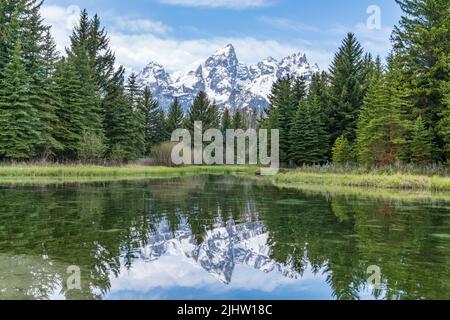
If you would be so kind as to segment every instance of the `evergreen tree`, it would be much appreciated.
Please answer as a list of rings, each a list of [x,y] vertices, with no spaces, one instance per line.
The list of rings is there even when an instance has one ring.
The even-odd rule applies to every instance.
[[[221,128],[222,133],[225,134],[226,134],[226,130],[231,129],[233,129],[233,122],[228,108],[225,108],[225,110],[222,117]]]
[[[110,158],[120,161],[125,161],[135,159],[141,156],[141,150],[137,149],[135,142],[139,133],[136,129],[140,127],[137,121],[136,113],[133,109],[132,101],[127,94],[124,83],[124,70],[121,68],[109,83],[107,90],[107,94],[104,101],[106,129],[109,148]]]
[[[4,1],[1,6],[2,14],[0,28],[0,80],[3,76],[2,72],[7,64],[11,62],[14,49],[17,41],[20,35],[19,30],[22,29],[20,16],[23,16],[23,7],[22,3],[18,0],[12,1]]]
[[[305,80],[304,77],[298,77],[294,82],[292,92],[292,100],[294,104],[294,109],[296,109],[296,108],[300,102],[301,101],[306,97],[307,93],[307,85]]]
[[[355,162],[355,158],[354,153],[352,146],[345,136],[340,136],[336,141],[333,147],[332,152],[332,157],[333,163],[342,165],[349,164]]]
[[[173,102],[171,104],[168,113],[167,117],[166,130],[168,134],[167,140],[170,140],[172,132],[173,132],[177,129],[178,129],[182,128],[184,119],[184,112],[180,102],[179,102],[178,98],[175,98]]]
[[[407,126],[401,115],[398,102],[398,93],[390,87],[386,79],[385,75],[381,73],[373,77],[364,101],[364,105],[358,122],[357,137],[357,157],[360,162],[368,165],[375,164],[379,165],[392,164],[399,160],[403,151]]]
[[[132,73],[129,78],[127,82],[126,89],[127,96],[130,101],[135,119],[133,128],[135,132],[134,135],[134,140],[129,142],[134,146],[135,150],[135,157],[142,157],[146,152],[145,134],[145,130],[146,110],[143,104],[143,93],[138,84],[137,83],[137,78],[136,74]]]
[[[194,122],[201,121],[203,125],[203,131],[210,129],[219,127],[219,119],[217,107],[215,102],[211,103],[208,98],[205,92],[200,91],[197,95],[187,115],[186,120],[185,126],[189,131],[194,132]]]
[[[80,17],[80,21],[70,37],[71,46],[67,50],[67,55],[72,61],[83,80],[81,91],[84,97],[85,104],[84,108],[85,126],[100,136],[104,134],[104,110],[102,110],[103,100],[106,94],[110,81],[113,81],[115,60],[114,56],[109,48],[109,39],[105,31],[100,25],[100,21],[97,15],[90,19],[86,10],[82,10]]]
[[[214,99],[210,106],[208,112],[208,119],[209,117],[208,124],[208,129],[220,129],[220,117],[219,110],[217,104],[215,100]]]
[[[93,66],[97,89],[99,90],[100,94],[104,92],[109,83],[115,74],[115,55],[109,47],[109,38],[104,28],[102,28],[99,16],[95,14],[89,23],[89,36],[87,42],[87,50],[89,59]]]
[[[433,157],[434,145],[432,139],[432,135],[430,131],[426,129],[425,124],[422,118],[418,117],[413,127],[412,140],[410,144],[410,153],[412,162],[418,164],[424,164],[429,163],[433,161]]]
[[[295,115],[290,133],[290,148],[289,159],[296,164],[319,164],[327,161],[328,157],[328,138],[321,117],[320,111],[317,100],[308,101],[307,99],[302,99]]]
[[[42,143],[39,147],[38,151],[41,157],[46,158],[53,156],[58,152],[63,150],[64,146],[57,140],[56,133],[56,129],[58,125],[58,118],[56,114],[56,110],[61,107],[61,98],[58,91],[58,87],[56,77],[56,68],[59,58],[54,41],[50,34],[50,30],[47,29],[42,46],[42,52],[40,58],[40,72],[35,76],[32,87],[35,92],[33,103],[37,110],[40,120],[41,127],[39,129],[42,139]]]
[[[243,119],[242,114],[240,111],[236,111],[232,119],[232,129],[236,129],[235,130],[239,129],[246,130],[246,126]]]
[[[139,105],[142,101],[143,92],[142,91],[139,86],[137,82],[137,75],[134,73],[132,73],[129,78],[126,87],[127,92],[133,106],[136,110],[139,109]]]
[[[445,108],[441,115],[442,118],[439,123],[439,131],[440,137],[444,144],[443,150],[446,154],[446,159],[450,159],[450,82],[447,82],[444,86],[444,91],[446,94],[444,97],[444,102]]]
[[[0,157],[7,159],[17,159],[24,160],[32,158],[36,154],[36,149],[42,139],[37,129],[40,125],[38,115],[31,102],[31,80],[26,71],[22,56],[21,42],[19,40],[15,46],[11,62],[6,65],[3,71],[3,75],[0,88]]]
[[[85,123],[84,110],[85,102],[82,93],[82,80],[73,63],[69,58],[58,63],[55,78],[60,103],[56,105],[55,113],[58,119],[57,126],[54,128],[56,140],[65,148],[58,153],[60,157],[67,159],[73,160],[77,159],[83,134],[86,128]]]
[[[446,142],[441,139],[446,134],[440,130],[446,130],[443,126],[438,127],[445,109],[444,99],[445,93],[443,89],[450,80],[450,30],[449,26],[450,20],[450,5],[448,0],[396,0],[404,13],[398,26],[394,28],[393,37],[394,49],[402,75],[402,79],[406,85],[410,94],[407,98],[411,103],[411,109],[409,113],[416,118],[420,115],[425,122],[426,127],[431,128],[435,138],[438,142],[439,148],[443,148]]]
[[[327,135],[329,139],[328,144],[330,146],[335,142],[331,140],[331,135],[332,129],[334,125],[333,115],[330,101],[329,92],[329,77],[326,72],[322,72],[313,74],[311,82],[309,89],[308,99],[310,102],[315,100],[320,110],[321,118],[322,123],[326,131]],[[329,147],[328,152],[328,159],[332,158],[331,157],[331,150]]]
[[[339,136],[344,135],[351,141],[355,139],[356,135],[355,131],[360,110],[363,102],[365,85],[364,80],[365,74],[363,56],[363,49],[353,33],[349,33],[343,42],[338,52],[335,56],[330,69],[331,80],[330,97],[333,110],[333,127],[331,128],[331,136],[332,140],[336,140]]]
[[[22,63],[26,73],[30,80],[28,98],[32,106],[40,121],[38,121],[39,126],[34,129],[39,132],[40,140],[39,145],[36,149],[36,154],[42,156],[47,153],[52,154],[50,150],[61,149],[61,145],[57,143],[52,133],[52,129],[55,125],[56,119],[54,110],[55,108],[56,94],[50,76],[54,70],[57,57],[55,52],[53,40],[50,35],[49,28],[44,25],[42,21],[43,20],[39,12],[42,5],[42,1],[30,0],[5,0],[0,6],[0,18],[3,22],[1,27],[0,38],[0,80],[2,77],[2,66],[12,61],[12,50],[20,39],[21,47]]]
[[[149,87],[145,87],[143,95],[143,109],[145,112],[145,137],[146,153],[148,154],[154,146],[159,144],[165,141],[167,136],[166,132],[165,123],[165,118],[164,111],[160,107],[157,101],[153,99],[151,91]]]
[[[291,77],[285,77],[287,78],[280,79],[273,84],[271,95],[269,97],[269,106],[265,111],[265,117],[261,124],[261,128],[266,129],[278,129],[280,134],[280,159],[283,163],[289,161],[289,157],[288,157],[290,149],[289,141],[290,137],[290,132],[292,125],[292,120],[295,114],[296,110],[295,100],[292,97],[292,82]]]

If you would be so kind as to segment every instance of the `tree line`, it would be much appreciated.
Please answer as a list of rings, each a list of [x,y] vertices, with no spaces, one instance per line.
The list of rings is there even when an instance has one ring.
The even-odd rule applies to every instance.
[[[93,161],[105,158],[118,161],[132,160],[148,155],[152,147],[170,139],[170,133],[178,128],[190,128],[195,120],[202,121],[209,127],[218,127],[221,119],[216,105],[202,92],[196,98],[190,111],[185,115],[180,102],[175,98],[167,113],[160,107],[148,87],[141,89],[134,73],[126,79],[124,67],[115,68],[115,55],[109,47],[109,38],[97,14],[90,18],[86,10],[82,10],[79,22],[70,36],[70,45],[63,56],[59,53],[50,32],[50,27],[45,25],[40,14],[42,1],[32,0],[0,0],[0,159],[24,161],[38,159],[61,161]],[[240,113],[232,116],[226,111],[223,117],[226,126],[242,127]]]
[[[389,165],[402,162],[423,165],[428,163],[447,162],[450,158],[450,5],[449,0],[396,0],[404,13],[399,24],[393,31],[391,38],[393,46],[385,64],[364,51],[354,34],[349,33],[335,55],[329,71],[314,75],[310,87],[306,88],[304,80],[288,77],[279,80],[273,87],[269,106],[261,125],[267,128],[280,129],[280,142],[281,158],[285,164],[303,165],[324,163],[330,161],[341,164],[356,163],[367,165]]]
[[[115,57],[109,46],[109,38],[97,15],[90,18],[86,10],[82,10],[79,22],[70,36],[70,45],[63,56],[58,53],[53,39],[39,12],[43,2],[36,0],[0,0],[0,161],[43,159],[57,161],[96,161],[104,159],[126,161],[148,156],[154,147],[170,139],[171,133],[178,128],[193,129],[194,121],[202,121],[204,130],[211,128],[232,129],[246,129],[251,122],[246,112],[231,112],[227,108],[221,112],[214,101],[209,100],[205,92],[198,93],[191,107],[185,113],[178,99],[174,100],[166,113],[153,97],[149,87],[142,88],[135,73],[126,78],[124,67],[116,67]],[[284,164],[299,165],[317,164],[329,162],[379,165],[392,164],[400,161],[420,164],[449,161],[450,157],[450,92],[449,78],[450,64],[450,8],[447,0],[396,0],[404,12],[399,25],[395,27],[392,36],[393,47],[385,64],[365,51],[352,32],[347,35],[335,56],[329,71],[314,74],[309,85],[302,78],[286,77],[278,80],[273,86],[269,105],[257,124],[257,128],[280,129],[280,158]]]

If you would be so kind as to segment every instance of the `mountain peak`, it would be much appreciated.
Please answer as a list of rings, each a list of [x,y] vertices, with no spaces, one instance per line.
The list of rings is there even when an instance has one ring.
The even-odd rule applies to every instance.
[[[218,50],[197,68],[189,72],[182,73],[178,72],[169,75],[160,64],[151,61],[139,76],[141,83],[149,86],[162,106],[167,107],[177,96],[186,110],[192,103],[198,91],[205,91],[211,100],[216,100],[221,108],[228,108],[234,111],[242,109],[252,109],[256,111],[261,110],[268,106],[268,98],[273,84],[277,79],[287,75],[302,76],[309,82],[314,72],[318,71],[317,65],[310,65],[304,53],[295,53],[280,60],[270,57],[253,65],[246,65],[239,62],[233,44],[227,44],[222,49]]]
[[[151,60],[146,66],[145,69],[148,69],[153,68],[151,69],[158,68],[163,68],[163,66],[159,63],[155,61]]]
[[[215,57],[221,56],[235,58],[237,59],[235,49],[233,45],[231,44],[229,44],[227,45],[221,49],[217,50],[213,55]]]

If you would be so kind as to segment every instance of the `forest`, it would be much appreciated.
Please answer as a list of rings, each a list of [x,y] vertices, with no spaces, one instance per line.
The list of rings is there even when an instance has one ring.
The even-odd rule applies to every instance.
[[[185,113],[176,98],[167,110],[154,99],[149,88],[141,88],[134,73],[126,77],[125,68],[117,66],[115,56],[110,47],[109,38],[97,15],[90,16],[84,9],[70,37],[70,46],[62,53],[57,51],[50,27],[46,25],[40,13],[42,0],[0,0],[0,161],[100,162],[104,160],[122,162],[149,157],[154,149],[170,140],[171,133],[178,128],[193,129],[193,121],[203,121],[203,128],[240,129],[249,127],[248,113],[222,110],[203,92],[199,92],[189,111]],[[421,165],[449,163],[450,157],[450,6],[449,0],[396,0],[404,14],[392,33],[392,47],[386,62],[366,51],[353,33],[348,33],[335,54],[329,70],[315,74],[309,87],[304,79],[289,77],[280,79],[273,85],[269,107],[262,112],[255,129],[280,129],[280,158],[285,165],[296,166],[328,163],[378,166],[406,163]]]

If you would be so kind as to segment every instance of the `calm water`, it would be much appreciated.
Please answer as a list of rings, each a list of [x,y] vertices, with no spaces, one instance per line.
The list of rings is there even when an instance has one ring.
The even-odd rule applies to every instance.
[[[450,299],[450,203],[418,203],[308,194],[299,191],[280,189],[238,178],[201,176],[157,181],[121,182],[79,186],[0,188],[0,299],[296,299]],[[381,288],[375,289],[367,284],[367,267],[374,265],[381,267]],[[67,285],[69,266],[79,266],[81,273],[81,290],[71,289]]]

